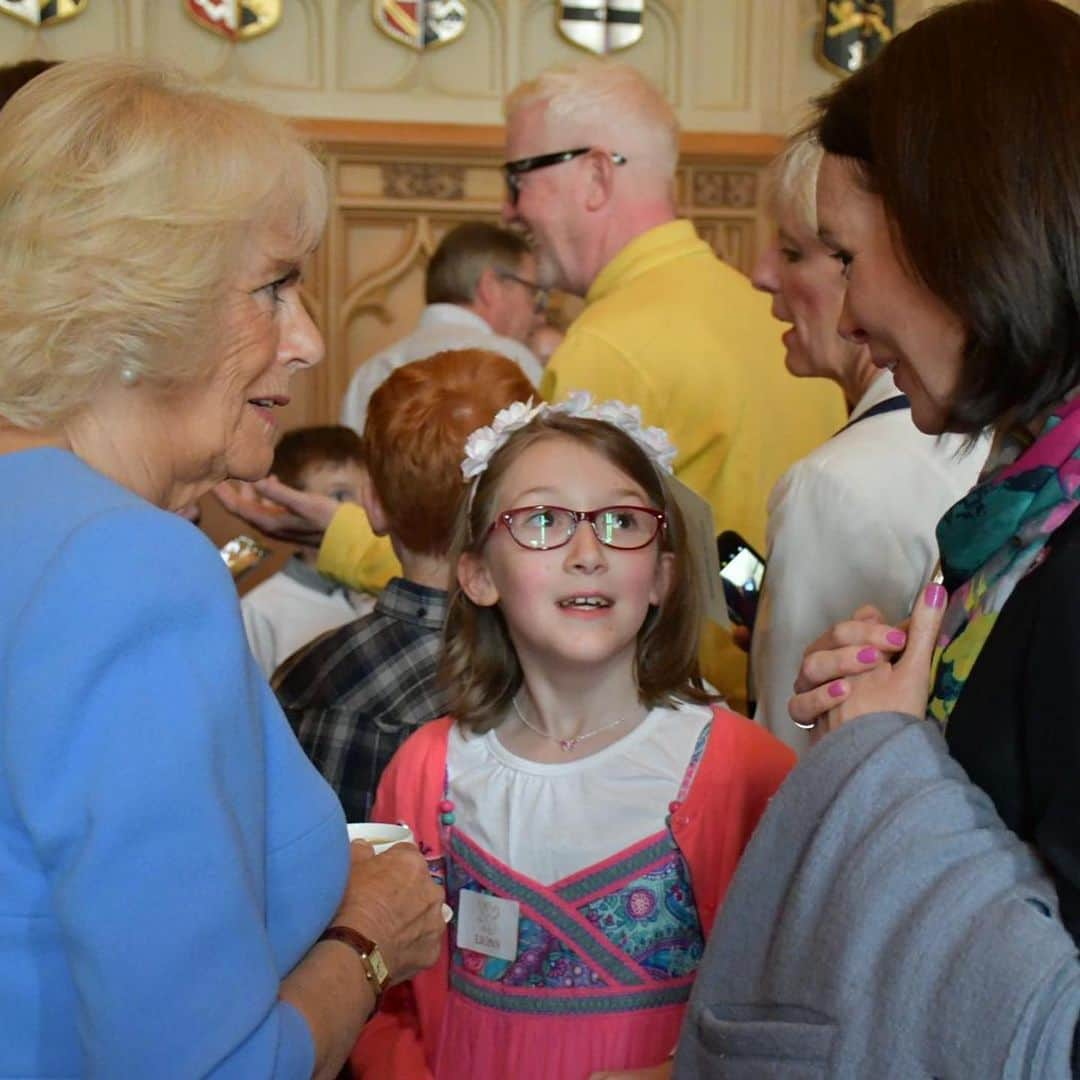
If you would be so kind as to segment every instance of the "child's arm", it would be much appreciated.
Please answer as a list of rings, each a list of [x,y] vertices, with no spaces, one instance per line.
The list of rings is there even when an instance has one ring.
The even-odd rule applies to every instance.
[[[433,1080],[433,1075],[428,1066],[421,1036],[419,1018],[410,982],[387,991],[378,1011],[365,1026],[350,1055],[350,1063],[354,1080],[384,1080],[392,1076],[396,1080]]]
[[[374,536],[363,509],[355,504],[339,504],[332,497],[293,488],[272,477],[252,484],[223,482],[214,489],[214,494],[225,509],[270,537],[319,549],[318,570],[359,591],[379,591],[392,576],[400,574],[400,565],[387,538]]]
[[[400,565],[387,537],[375,535],[362,508],[355,504],[345,503],[336,511],[320,546],[317,567],[319,571],[355,589],[363,591],[378,591],[392,577],[401,573]]]

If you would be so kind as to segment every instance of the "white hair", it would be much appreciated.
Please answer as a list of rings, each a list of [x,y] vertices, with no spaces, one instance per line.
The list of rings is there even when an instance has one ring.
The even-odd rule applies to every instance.
[[[792,135],[784,148],[770,164],[767,173],[767,203],[770,214],[775,220],[784,212],[790,212],[813,233],[817,234],[818,224],[816,202],[817,179],[824,152],[811,129],[805,128]]]
[[[623,153],[629,160],[644,164],[662,178],[669,179],[674,175],[678,157],[678,122],[671,106],[651,82],[636,69],[625,63],[608,60],[584,60],[573,64],[549,69],[513,90],[504,101],[504,113],[509,123],[520,110],[542,103],[546,105],[545,119],[549,129],[572,135],[571,141],[594,142],[606,149]]]
[[[253,236],[273,227],[292,258],[306,254],[320,237],[328,209],[323,169],[285,122],[257,108],[210,92],[189,76],[131,60],[107,58],[68,61],[35,77],[0,110],[0,339],[5,345],[0,371],[0,420],[29,429],[54,428],[78,412],[102,385],[125,369],[165,384],[203,377],[215,359],[223,290]]]

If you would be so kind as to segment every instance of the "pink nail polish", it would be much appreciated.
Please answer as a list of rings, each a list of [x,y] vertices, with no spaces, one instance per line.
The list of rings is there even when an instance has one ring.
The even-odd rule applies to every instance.
[[[906,642],[906,634],[900,630],[891,630],[886,634],[886,638],[889,643],[901,648]]]
[[[842,681],[836,681],[828,685],[828,692],[831,697],[836,698],[843,696],[846,691],[846,687]]]
[[[928,607],[938,609],[944,607],[946,600],[946,590],[939,584],[935,583],[931,583],[926,586],[924,593],[924,600]]]
[[[857,654],[856,659],[862,663],[873,663],[879,660],[881,656],[880,652],[876,647],[868,646],[860,650]]]

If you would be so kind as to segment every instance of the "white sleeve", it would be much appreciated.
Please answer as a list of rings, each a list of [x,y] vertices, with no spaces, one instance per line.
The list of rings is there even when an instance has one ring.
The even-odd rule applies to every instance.
[[[516,363],[534,386],[538,388],[544,371],[542,364],[524,343],[505,337],[498,337],[498,350]]]
[[[257,594],[259,586],[241,599],[241,611],[245,633],[252,653],[264,674],[269,678],[277,667],[277,634],[272,618],[261,608]]]
[[[791,723],[786,709],[806,646],[832,625],[848,617],[862,604],[874,604],[891,620],[906,616],[924,575],[926,545],[918,542],[913,529],[906,535],[897,534],[896,523],[904,516],[886,512],[882,501],[892,497],[884,484],[867,497],[839,472],[802,460],[782,477],[770,498],[770,542],[761,608],[755,624],[752,647],[752,671],[757,694],[755,719],[799,753],[807,748],[807,736]]]
[[[352,377],[343,399],[340,418],[342,424],[350,427],[359,434],[363,433],[369,401],[373,393],[392,372],[395,366],[388,352],[374,356],[360,365]]]

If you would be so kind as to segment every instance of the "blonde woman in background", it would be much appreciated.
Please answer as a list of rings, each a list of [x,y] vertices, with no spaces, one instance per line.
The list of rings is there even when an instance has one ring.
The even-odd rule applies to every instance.
[[[767,574],[752,639],[751,674],[757,693],[755,718],[799,753],[807,747],[807,733],[794,727],[786,708],[806,645],[861,605],[872,605],[889,621],[903,620],[938,559],[935,527],[940,516],[975,483],[987,446],[965,452],[961,435],[927,436],[914,427],[907,398],[896,388],[891,373],[874,364],[867,345],[844,339],[836,330],[845,290],[842,268],[817,236],[816,188],[823,152],[808,134],[796,135],[772,166],[771,210],[778,230],[753,271],[753,285],[773,296],[772,314],[791,326],[783,336],[786,368],[798,377],[830,379],[841,387],[851,412],[848,425],[789,469],[768,497]],[[902,631],[893,629],[897,645],[903,645]]]

